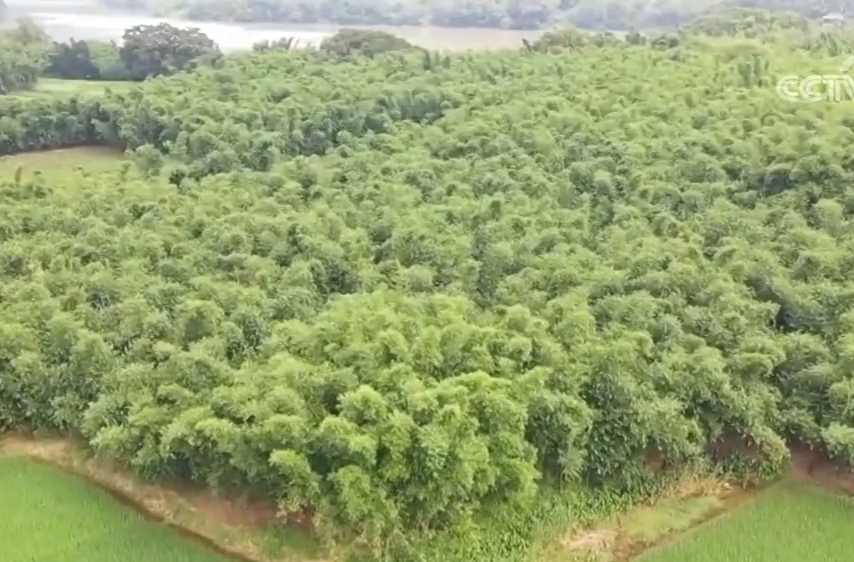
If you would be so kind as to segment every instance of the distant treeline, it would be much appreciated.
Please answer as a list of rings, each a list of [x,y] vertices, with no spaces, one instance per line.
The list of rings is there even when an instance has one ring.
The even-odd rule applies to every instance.
[[[703,13],[719,9],[749,8],[792,11],[809,18],[819,18],[832,9],[847,13],[854,10],[854,0],[843,0],[832,5],[814,0],[714,0],[703,2],[691,0],[611,0],[542,0],[535,3],[516,0],[443,0],[427,3],[414,1],[366,0],[101,0],[112,6],[133,9],[145,9],[159,15],[180,15],[191,19],[245,22],[267,22],[312,24],[325,23],[344,25],[428,25],[448,27],[471,27],[525,29],[540,29],[562,23],[571,23],[582,28],[620,30],[635,28],[668,27],[683,25]]]
[[[17,27],[0,32],[0,95],[34,88],[40,76],[76,80],[135,81],[186,69],[202,62],[214,60],[220,56],[219,46],[197,29],[182,29],[166,24],[135,26],[126,30],[121,43],[71,39],[67,42],[56,42],[41,28],[28,19],[19,20]]]

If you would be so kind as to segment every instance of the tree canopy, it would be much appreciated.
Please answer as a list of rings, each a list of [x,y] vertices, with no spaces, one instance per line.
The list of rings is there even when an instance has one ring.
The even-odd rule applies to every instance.
[[[0,32],[0,95],[16,90],[25,90],[33,87],[49,60],[49,38],[45,32],[31,21],[26,19],[20,19],[15,27],[5,29]]]
[[[739,13],[713,36],[693,30],[653,37],[556,33],[517,51],[447,55],[404,49],[364,56],[273,48],[224,57],[214,65],[147,81],[129,92],[82,99],[0,98],[0,149],[3,153],[79,144],[108,144],[131,150],[137,163],[108,174],[77,173],[60,183],[19,174],[0,183],[0,425],[80,433],[99,452],[115,457],[146,476],[182,476],[219,488],[238,486],[276,497],[285,511],[312,513],[319,528],[336,536],[356,534],[378,549],[412,532],[458,526],[480,511],[509,509],[536,496],[538,486],[580,481],[629,491],[641,489],[664,470],[701,462],[748,477],[767,477],[784,467],[789,440],[810,443],[845,461],[854,462],[854,377],[848,361],[854,352],[854,161],[850,153],[854,122],[845,104],[794,104],[777,96],[772,77],[805,68],[837,68],[853,45],[847,33],[815,29],[801,20]]]
[[[85,80],[140,81],[150,77],[182,71],[200,64],[213,63],[220,55],[219,47],[197,28],[179,28],[166,24],[134,26],[125,31],[122,43],[71,39],[66,42],[52,41],[45,31],[30,20],[21,19],[16,27],[0,32],[0,95],[19,90],[34,89],[41,75],[72,80]]]
[[[126,30],[123,36],[123,43],[119,53],[121,59],[134,78],[138,79],[165,74],[186,69],[193,62],[203,57],[215,57],[220,54],[218,46],[206,35],[197,28],[180,29],[167,23],[161,23],[154,25],[137,25]]]

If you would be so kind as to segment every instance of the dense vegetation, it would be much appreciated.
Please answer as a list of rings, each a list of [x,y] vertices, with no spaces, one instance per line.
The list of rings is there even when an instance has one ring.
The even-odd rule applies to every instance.
[[[47,64],[43,70],[43,75],[71,80],[131,80],[133,75],[122,60],[120,54],[120,47],[114,42],[91,40],[79,40],[71,39],[67,42],[52,42],[52,46]]]
[[[78,40],[72,39],[67,42],[53,42],[47,34],[30,20],[21,19],[16,27],[0,32],[0,94],[7,94],[19,90],[30,90],[36,87],[39,76],[78,80],[141,81],[147,78],[181,71],[205,63],[213,63],[220,55],[219,47],[207,36],[195,28],[181,29],[165,23],[133,26],[125,31],[121,45],[111,42]]]
[[[0,186],[0,426],[78,432],[100,452],[120,459],[147,476],[183,476],[220,488],[236,486],[276,497],[288,511],[311,514],[319,529],[338,536],[355,532],[376,549],[401,544],[414,532],[464,526],[479,511],[507,512],[534,501],[542,490],[580,482],[641,494],[666,471],[704,463],[748,477],[771,477],[785,465],[789,438],[823,447],[842,460],[854,462],[853,361],[854,353],[854,190],[854,122],[842,104],[792,104],[776,96],[773,77],[806,68],[836,70],[850,48],[847,38],[786,18],[738,14],[721,39],[685,33],[651,39],[557,33],[516,52],[446,56],[403,48],[361,57],[356,50],[306,52],[274,47],[233,57],[98,99],[0,99],[0,149],[5,153],[60,145],[103,143],[134,149],[139,173],[125,166],[113,174],[77,174],[61,185],[16,173]]]
[[[428,25],[451,27],[474,27],[532,29],[543,29],[558,23],[571,23],[584,28],[619,30],[682,25],[702,14],[723,9],[742,8],[792,11],[812,19],[819,18],[832,11],[854,12],[854,4],[849,0],[833,2],[795,0],[669,0],[654,2],[646,0],[544,0],[538,2],[521,2],[517,0],[449,0],[432,2],[359,0],[328,0],[321,2],[302,0],[103,0],[108,4],[125,8],[146,9],[159,14],[179,15],[200,20],[218,20],[247,22],[330,23],[342,25]]]
[[[16,28],[0,31],[0,96],[15,90],[32,89],[49,60],[49,48],[50,40],[43,30],[27,21],[22,21]]]

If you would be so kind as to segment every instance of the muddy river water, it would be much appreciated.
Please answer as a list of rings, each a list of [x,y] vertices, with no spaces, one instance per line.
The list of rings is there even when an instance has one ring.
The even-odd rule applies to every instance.
[[[224,51],[244,50],[261,41],[292,37],[303,45],[316,44],[337,31],[340,26],[311,25],[235,24],[206,22],[168,18],[155,18],[142,14],[136,14],[106,9],[89,0],[6,0],[7,10],[3,23],[12,25],[18,17],[29,17],[41,26],[57,40],[86,39],[119,40],[126,28],[140,24],[153,24],[164,21],[179,27],[198,27],[221,46]],[[517,48],[521,46],[523,39],[535,39],[541,32],[511,30],[420,27],[397,27],[371,26],[362,28],[391,32],[411,42],[430,49],[453,50]]]

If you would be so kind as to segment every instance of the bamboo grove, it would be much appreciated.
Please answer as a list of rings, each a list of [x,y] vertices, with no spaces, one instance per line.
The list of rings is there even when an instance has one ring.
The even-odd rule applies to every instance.
[[[605,40],[558,48],[442,56],[410,51],[341,59],[308,52],[271,50],[227,56],[216,66],[146,81],[134,91],[84,99],[0,98],[0,141],[3,153],[82,144],[115,144],[135,152],[138,166],[96,175],[82,171],[58,184],[19,173],[0,184],[0,426],[71,432],[147,477],[187,477],[217,488],[241,487],[275,497],[286,511],[311,513],[318,528],[344,536],[355,533],[379,548],[412,532],[460,526],[478,512],[530,502],[540,489],[574,481],[632,491],[646,488],[665,471],[704,462],[747,477],[770,478],[784,467],[792,439],[824,448],[842,461],[854,462],[854,189],[854,114],[849,103],[794,104],[776,96],[773,77],[805,68],[837,69],[845,54],[829,52],[827,35],[712,38],[686,34],[667,44]]]

